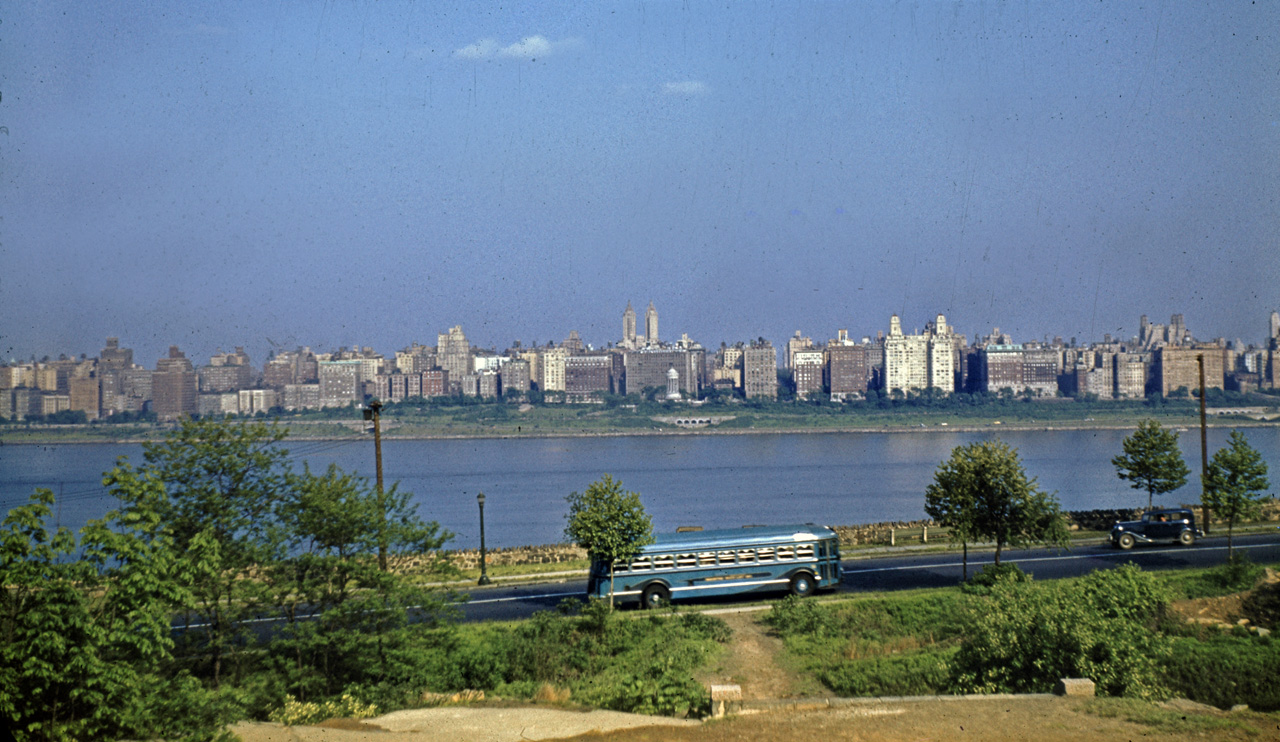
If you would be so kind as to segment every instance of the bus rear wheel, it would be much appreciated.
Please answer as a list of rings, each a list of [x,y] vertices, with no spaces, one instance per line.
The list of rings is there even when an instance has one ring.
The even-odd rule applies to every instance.
[[[800,597],[805,597],[813,593],[816,586],[812,575],[805,573],[799,573],[792,577],[790,584],[790,594]]]
[[[646,609],[658,608],[670,602],[670,594],[668,589],[659,583],[647,586],[642,593],[641,600],[641,607]]]

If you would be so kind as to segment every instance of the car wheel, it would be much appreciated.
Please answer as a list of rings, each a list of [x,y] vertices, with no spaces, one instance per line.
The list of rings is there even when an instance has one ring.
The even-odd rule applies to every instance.
[[[1183,546],[1192,546],[1195,542],[1195,536],[1193,532],[1189,530],[1185,530],[1180,533],[1178,541]]]
[[[664,585],[658,584],[652,584],[645,588],[642,594],[641,607],[645,609],[658,608],[670,602],[670,594],[668,589]]]
[[[1133,535],[1128,533],[1124,533],[1119,538],[1117,543],[1119,548],[1127,550],[1132,548],[1135,543],[1135,539]]]
[[[798,597],[804,597],[813,593],[815,589],[815,585],[814,578],[809,573],[799,573],[792,577],[790,584],[790,593]]]

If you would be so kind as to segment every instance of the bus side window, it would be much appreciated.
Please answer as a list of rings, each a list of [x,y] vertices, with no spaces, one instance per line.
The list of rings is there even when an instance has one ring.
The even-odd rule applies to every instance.
[[[671,569],[674,565],[674,559],[672,555],[668,554],[668,555],[653,556],[654,569]]]
[[[651,558],[647,556],[638,557],[633,560],[631,564],[631,568],[633,571],[642,570],[648,570],[652,568]]]
[[[699,566],[716,566],[716,552],[702,552],[698,554],[698,562]]]
[[[781,547],[778,547],[776,552],[778,560],[789,560],[795,558],[795,548],[790,546],[785,546]]]
[[[800,559],[814,559],[814,544],[803,544],[796,547],[796,556]]]
[[[630,571],[629,570],[628,564],[625,562],[614,562],[612,569],[614,574],[622,573]]]
[[[697,566],[697,555],[690,553],[688,554],[676,554],[676,566],[679,568],[688,568]]]
[[[758,559],[762,562],[774,561],[774,549],[771,547],[763,547],[757,549]]]
[[[748,564],[755,563],[756,559],[756,552],[752,549],[743,549],[738,551],[737,555],[739,564]]]
[[[736,563],[736,553],[732,550],[727,550],[725,551],[721,551],[717,553],[719,565],[731,565]]]

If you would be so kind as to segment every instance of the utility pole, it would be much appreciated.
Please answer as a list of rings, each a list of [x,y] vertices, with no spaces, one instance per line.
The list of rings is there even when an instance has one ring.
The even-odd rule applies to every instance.
[[[1204,494],[1204,487],[1207,480],[1207,439],[1205,361],[1204,354],[1200,352],[1197,356],[1199,375],[1200,396],[1199,400],[1202,466],[1202,503],[1204,516],[1203,529],[1206,535],[1210,533],[1211,513],[1210,508]]]
[[[364,412],[365,421],[372,420],[373,424],[375,444],[376,474],[376,490],[379,509],[380,513],[378,547],[378,560],[380,570],[384,572],[388,571],[387,558],[386,530],[386,509],[384,496],[382,458],[381,451],[380,424],[380,410],[382,405],[379,400],[375,399],[369,402]]]

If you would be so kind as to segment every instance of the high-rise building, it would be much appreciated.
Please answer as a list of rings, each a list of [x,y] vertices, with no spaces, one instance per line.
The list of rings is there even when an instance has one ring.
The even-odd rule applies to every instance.
[[[501,389],[504,396],[527,392],[530,390],[530,363],[522,358],[518,358],[510,361],[502,366],[499,372]]]
[[[673,367],[678,372],[681,391],[692,398],[700,393],[705,363],[705,351],[699,346],[687,349],[679,348],[649,348],[626,352],[623,356],[623,376],[622,387],[626,394],[641,394],[647,389],[665,389],[667,385],[667,371]]]
[[[656,347],[660,345],[658,327],[658,314],[651,300],[646,311],[645,318],[645,343],[646,347]]]
[[[885,391],[889,393],[899,391],[905,394],[914,391],[920,391],[929,387],[929,347],[928,338],[923,335],[907,335],[902,332],[900,318],[896,314],[891,316],[889,334],[884,341],[885,363]]]
[[[171,346],[167,357],[159,359],[155,370],[151,377],[153,407],[158,420],[165,421],[175,420],[181,417],[197,413],[197,377],[193,366],[177,346]]]
[[[472,364],[470,344],[462,330],[461,326],[455,326],[446,333],[438,334],[437,357],[437,363],[440,368],[448,372],[450,383],[460,387],[462,377],[473,372],[474,368]]]
[[[105,366],[116,369],[129,368],[133,366],[133,354],[131,349],[120,348],[118,337],[107,337],[106,346],[99,354],[99,363]]]
[[[564,361],[564,390],[566,394],[566,402],[589,401],[613,390],[612,379],[613,361],[611,355],[603,353],[568,356]]]
[[[94,377],[74,378],[70,379],[69,397],[70,401],[70,409],[85,412],[87,419],[91,421],[99,418],[101,410],[100,378]]]
[[[743,350],[744,391],[747,398],[760,398],[777,399],[777,358],[776,349],[767,341],[755,341]]]
[[[1156,384],[1163,396],[1167,397],[1180,392],[1188,393],[1199,388],[1199,366],[1198,357],[1204,355],[1205,389],[1223,389],[1225,380],[1224,363],[1224,349],[1216,345],[1199,344],[1182,347],[1163,346],[1156,353]]]
[[[569,351],[562,347],[544,349],[541,354],[540,390],[546,392],[565,392],[565,368],[566,360],[569,356]]]
[[[795,368],[795,354],[801,351],[810,349],[814,347],[812,340],[807,337],[802,337],[801,333],[798,329],[792,338],[788,339],[786,350],[786,360],[785,367],[791,369]]]
[[[623,315],[623,328],[622,347],[629,350],[633,350],[637,348],[638,341],[637,337],[636,314],[629,300]]]
[[[827,345],[827,359],[826,382],[833,401],[864,397],[869,387],[872,376],[869,344],[860,345],[849,343],[845,337],[845,342],[838,341]]]
[[[350,404],[363,401],[363,380],[362,372],[364,364],[359,359],[319,361],[319,390],[321,407],[343,407]]]
[[[792,352],[792,371],[796,397],[801,397],[822,392],[824,384],[824,372],[826,368],[826,354],[822,348],[809,348]]]

